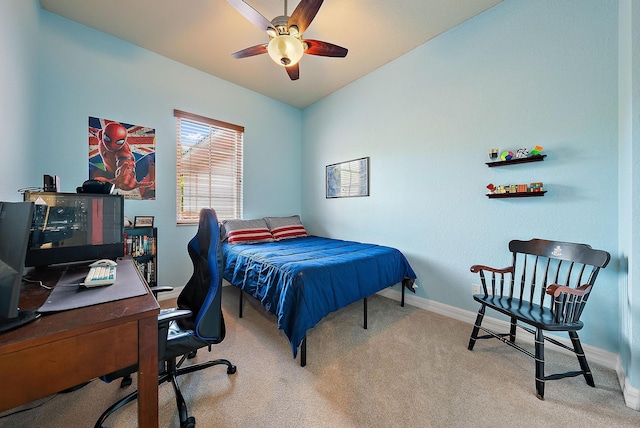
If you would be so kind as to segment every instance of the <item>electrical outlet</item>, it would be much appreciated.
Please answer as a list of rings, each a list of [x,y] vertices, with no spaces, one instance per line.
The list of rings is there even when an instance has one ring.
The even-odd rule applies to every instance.
[[[479,294],[483,293],[482,292],[481,289],[482,291],[481,285],[476,284],[472,284],[472,289],[471,287],[472,293],[472,295]]]

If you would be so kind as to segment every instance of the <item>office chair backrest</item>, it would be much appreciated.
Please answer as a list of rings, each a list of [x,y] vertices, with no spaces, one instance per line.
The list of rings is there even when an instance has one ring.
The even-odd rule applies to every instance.
[[[224,340],[225,330],[224,320],[221,308],[222,280],[221,276],[220,239],[220,234],[218,221],[215,211],[210,208],[203,208],[200,213],[200,217],[198,231],[188,244],[187,249],[193,264],[193,274],[185,286],[177,299],[178,307],[182,309],[190,309],[193,313],[192,317],[184,319],[178,321],[181,328],[194,330],[195,334],[202,339],[214,343]]]

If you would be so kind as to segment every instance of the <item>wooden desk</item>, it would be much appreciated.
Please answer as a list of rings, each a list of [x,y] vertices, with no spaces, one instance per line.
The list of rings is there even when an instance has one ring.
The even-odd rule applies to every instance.
[[[43,315],[34,322],[0,335],[0,411],[4,411],[74,386],[119,369],[139,363],[138,384],[138,426],[143,427],[158,427],[158,338],[157,317],[160,307],[149,290],[145,295],[57,313]],[[20,307],[24,309],[40,308],[50,292],[36,284],[24,283],[20,299]],[[54,285],[62,271],[51,269],[43,273],[46,285]],[[134,263],[129,257],[117,263]],[[87,421],[87,425],[93,425],[94,421]]]

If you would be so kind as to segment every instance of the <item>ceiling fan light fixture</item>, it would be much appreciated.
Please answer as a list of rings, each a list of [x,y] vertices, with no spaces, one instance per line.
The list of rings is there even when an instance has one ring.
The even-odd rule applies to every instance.
[[[289,35],[280,35],[271,39],[267,47],[268,52],[273,61],[282,66],[287,67],[292,66],[298,63],[304,54],[304,47],[301,41],[296,37]]]

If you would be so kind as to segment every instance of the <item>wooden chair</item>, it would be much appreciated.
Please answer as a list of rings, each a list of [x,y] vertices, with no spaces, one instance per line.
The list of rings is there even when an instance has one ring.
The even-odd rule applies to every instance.
[[[606,267],[611,255],[605,251],[592,249],[589,245],[536,239],[526,241],[512,240],[509,244],[509,249],[512,253],[512,265],[501,269],[480,265],[471,266],[471,272],[479,274],[483,293],[472,296],[480,305],[467,349],[472,351],[477,339],[495,338],[535,359],[536,396],[543,400],[545,381],[583,375],[588,385],[596,386],[577,333],[584,326],[580,319],[600,269]],[[545,340],[575,353],[581,370],[556,374],[544,375],[544,344]],[[506,315],[510,318],[510,333],[497,333],[481,326],[487,307]],[[535,354],[516,344],[516,326],[535,335]],[[545,336],[542,331],[567,331],[573,346],[568,346],[551,337]],[[483,330],[488,335],[478,336],[479,330]]]

